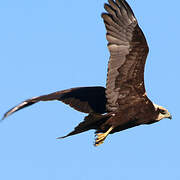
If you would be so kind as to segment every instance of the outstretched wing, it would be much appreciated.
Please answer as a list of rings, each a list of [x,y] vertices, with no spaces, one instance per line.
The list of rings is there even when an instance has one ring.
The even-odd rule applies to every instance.
[[[127,104],[132,102],[140,97],[145,96],[144,77],[144,68],[146,59],[148,52],[148,46],[146,40],[142,31],[138,25],[138,23],[130,7],[125,0],[109,0],[109,4],[105,4],[105,10],[108,12],[101,15],[104,21],[107,32],[106,36],[108,41],[108,46],[110,53],[110,59],[108,65],[108,71],[106,88],[107,106],[106,106],[109,111],[115,110],[122,104]]]
[[[35,97],[24,101],[18,105],[14,107],[4,114],[4,115],[3,119],[7,117],[13,113],[40,101],[47,101],[58,100],[64,102],[64,103],[69,105],[73,108],[81,112],[88,113],[105,113],[106,111],[106,105],[105,88],[103,87],[98,86],[96,87],[83,87],[73,88],[61,91],[56,92],[46,95]]]

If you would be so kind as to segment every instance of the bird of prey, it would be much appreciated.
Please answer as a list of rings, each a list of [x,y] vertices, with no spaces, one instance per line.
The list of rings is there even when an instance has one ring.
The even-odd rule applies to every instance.
[[[110,58],[108,64],[108,68],[106,88],[98,86],[96,87],[78,87],[56,92],[46,95],[31,98],[14,107],[4,114],[3,119],[15,112],[21,109],[41,101],[46,101],[57,100],[69,105],[74,109],[88,114],[80,124],[71,132],[65,136],[59,138],[62,138],[81,133],[94,128],[96,137],[94,145],[97,146],[103,143],[107,136],[110,134],[130,128],[140,125],[158,122],[164,118],[172,118],[167,109],[152,102],[147,96],[144,83],[144,68],[149,49],[144,35],[137,21],[131,8],[125,0],[108,0],[108,3],[105,3],[104,7],[106,11],[102,16],[107,32],[106,36],[108,43],[108,47],[110,54]]]

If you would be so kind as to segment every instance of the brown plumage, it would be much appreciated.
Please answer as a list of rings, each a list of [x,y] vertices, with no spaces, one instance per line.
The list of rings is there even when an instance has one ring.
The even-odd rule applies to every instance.
[[[103,143],[108,134],[127,129],[138,125],[155,123],[164,118],[171,118],[170,114],[166,109],[151,102],[147,97],[144,84],[144,68],[149,49],[144,35],[138,24],[138,23],[128,3],[124,0],[108,0],[109,3],[104,6],[106,13],[101,14],[104,21],[107,32],[106,37],[108,41],[108,48],[110,52],[110,57],[108,65],[108,70],[106,88],[102,87],[82,87],[69,89],[29,99],[23,102],[11,109],[4,115],[3,119],[15,112],[23,108],[38,102],[42,101],[59,100],[69,105],[79,111],[89,114],[72,132],[62,138],[80,133],[95,128],[97,137],[96,138],[95,145],[99,145]]]

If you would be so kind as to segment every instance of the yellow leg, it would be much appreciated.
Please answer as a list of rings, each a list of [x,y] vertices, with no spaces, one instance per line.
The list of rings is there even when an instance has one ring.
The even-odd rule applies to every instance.
[[[104,133],[100,133],[95,135],[97,136],[95,140],[95,144],[93,145],[97,146],[101,145],[104,141],[108,135],[113,129],[113,127],[111,127],[108,129],[109,130]]]

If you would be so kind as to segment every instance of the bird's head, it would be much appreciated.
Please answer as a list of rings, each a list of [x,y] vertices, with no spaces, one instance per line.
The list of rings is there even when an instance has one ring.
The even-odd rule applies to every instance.
[[[157,112],[158,112],[158,116],[157,116],[156,120],[159,121],[164,118],[172,119],[172,115],[168,112],[168,110],[163,107],[156,104],[154,104],[154,106]]]

